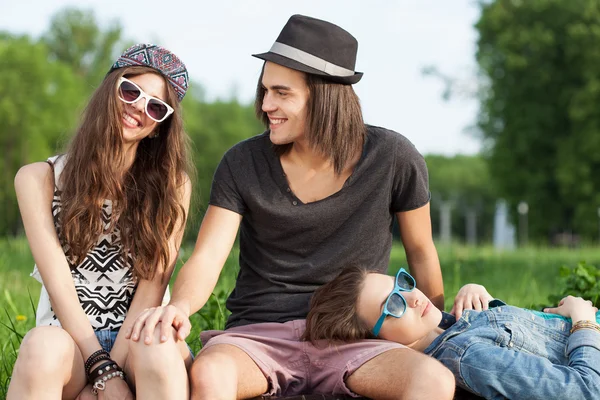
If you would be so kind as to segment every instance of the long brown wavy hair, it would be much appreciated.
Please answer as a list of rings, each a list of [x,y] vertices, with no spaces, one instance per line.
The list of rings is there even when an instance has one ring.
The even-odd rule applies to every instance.
[[[363,119],[360,101],[352,86],[331,82],[317,75],[309,74],[304,74],[309,91],[306,131],[306,136],[313,149],[329,159],[333,162],[335,172],[339,175],[356,154],[361,152],[366,134],[366,128]],[[255,100],[255,113],[268,129],[269,121],[267,114],[262,109],[262,104],[265,92],[262,82],[264,71],[264,65],[258,81]],[[274,146],[276,153],[281,156],[289,151],[293,143]]]
[[[71,265],[77,265],[96,243],[100,235],[119,229],[124,255],[131,254],[135,276],[151,280],[162,265],[162,271],[167,270],[170,256],[169,239],[178,225],[183,229],[187,215],[182,204],[181,187],[193,172],[189,156],[189,138],[184,132],[180,105],[173,87],[155,70],[147,67],[134,66],[117,69],[108,74],[92,96],[83,114],[82,121],[67,150],[66,164],[60,177],[61,203],[60,221],[61,227],[59,235],[62,243],[68,245],[67,256]],[[123,104],[117,97],[117,85],[119,78],[139,75],[151,72],[163,78],[167,92],[166,102],[174,108],[174,114],[158,125],[155,138],[146,137],[139,143],[133,164],[123,173],[124,152],[122,138],[122,121]],[[102,217],[102,208],[106,198],[112,201],[111,221],[106,224]]]
[[[321,340],[326,340],[330,342],[340,341],[349,342],[364,339],[375,338],[368,326],[357,316],[357,302],[366,276],[369,272],[366,268],[358,266],[348,266],[333,280],[317,289],[311,298],[310,309],[306,319],[306,329],[301,339],[314,342]]]

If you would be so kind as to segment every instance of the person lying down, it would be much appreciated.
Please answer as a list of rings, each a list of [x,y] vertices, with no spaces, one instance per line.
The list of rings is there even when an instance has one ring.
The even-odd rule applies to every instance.
[[[457,385],[487,399],[600,399],[600,314],[590,301],[571,296],[564,297],[556,307],[545,309],[541,312],[508,305],[492,297],[482,285],[468,284],[462,287],[457,295],[452,312],[458,317],[440,310],[418,289],[414,278],[405,269],[400,269],[395,277],[370,271],[359,266],[351,266],[344,269],[339,276],[316,291],[312,298],[303,339],[320,346],[363,339],[394,341],[434,357],[453,372]]]

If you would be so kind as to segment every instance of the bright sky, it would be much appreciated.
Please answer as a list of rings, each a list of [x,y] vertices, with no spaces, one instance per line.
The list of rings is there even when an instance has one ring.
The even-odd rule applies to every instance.
[[[366,122],[392,129],[406,135],[422,153],[461,154],[478,153],[480,142],[465,131],[476,122],[477,100],[465,98],[446,102],[442,99],[443,85],[440,80],[422,75],[422,67],[433,65],[447,75],[459,77],[468,81],[473,79],[476,69],[474,58],[476,35],[473,26],[480,14],[473,0],[372,0],[308,0],[296,1],[274,0],[229,0],[209,1],[153,0],[135,1],[113,0],[0,0],[0,30],[39,37],[48,27],[51,16],[67,5],[93,10],[102,25],[118,19],[124,28],[124,36],[138,42],[156,43],[168,48],[178,55],[187,65],[191,78],[205,86],[209,99],[230,98],[234,93],[243,103],[252,101],[262,61],[250,56],[268,50],[291,15],[297,13],[327,20],[341,26],[358,39],[359,47],[356,70],[364,73],[362,80],[354,87],[360,98]]]

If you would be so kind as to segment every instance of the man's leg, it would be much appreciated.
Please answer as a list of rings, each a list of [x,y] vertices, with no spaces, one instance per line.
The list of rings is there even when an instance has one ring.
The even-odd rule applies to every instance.
[[[423,354],[410,349],[394,349],[381,354],[366,362],[347,378],[346,383],[349,389],[356,393],[376,400],[393,399],[419,400],[424,399],[449,400],[453,398],[455,387],[455,380],[453,374],[444,366],[436,360]]]
[[[258,396],[266,392],[268,388],[268,381],[254,361],[243,351],[236,346],[225,344],[219,344],[210,347],[200,353],[198,357],[193,363],[190,374],[192,400],[220,400],[245,399]]]

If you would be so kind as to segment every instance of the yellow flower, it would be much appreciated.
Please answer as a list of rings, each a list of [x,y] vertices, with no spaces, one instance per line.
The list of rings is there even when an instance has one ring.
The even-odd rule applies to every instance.
[[[26,319],[28,318],[24,315],[17,315],[16,317],[16,321],[20,322],[28,320]]]

